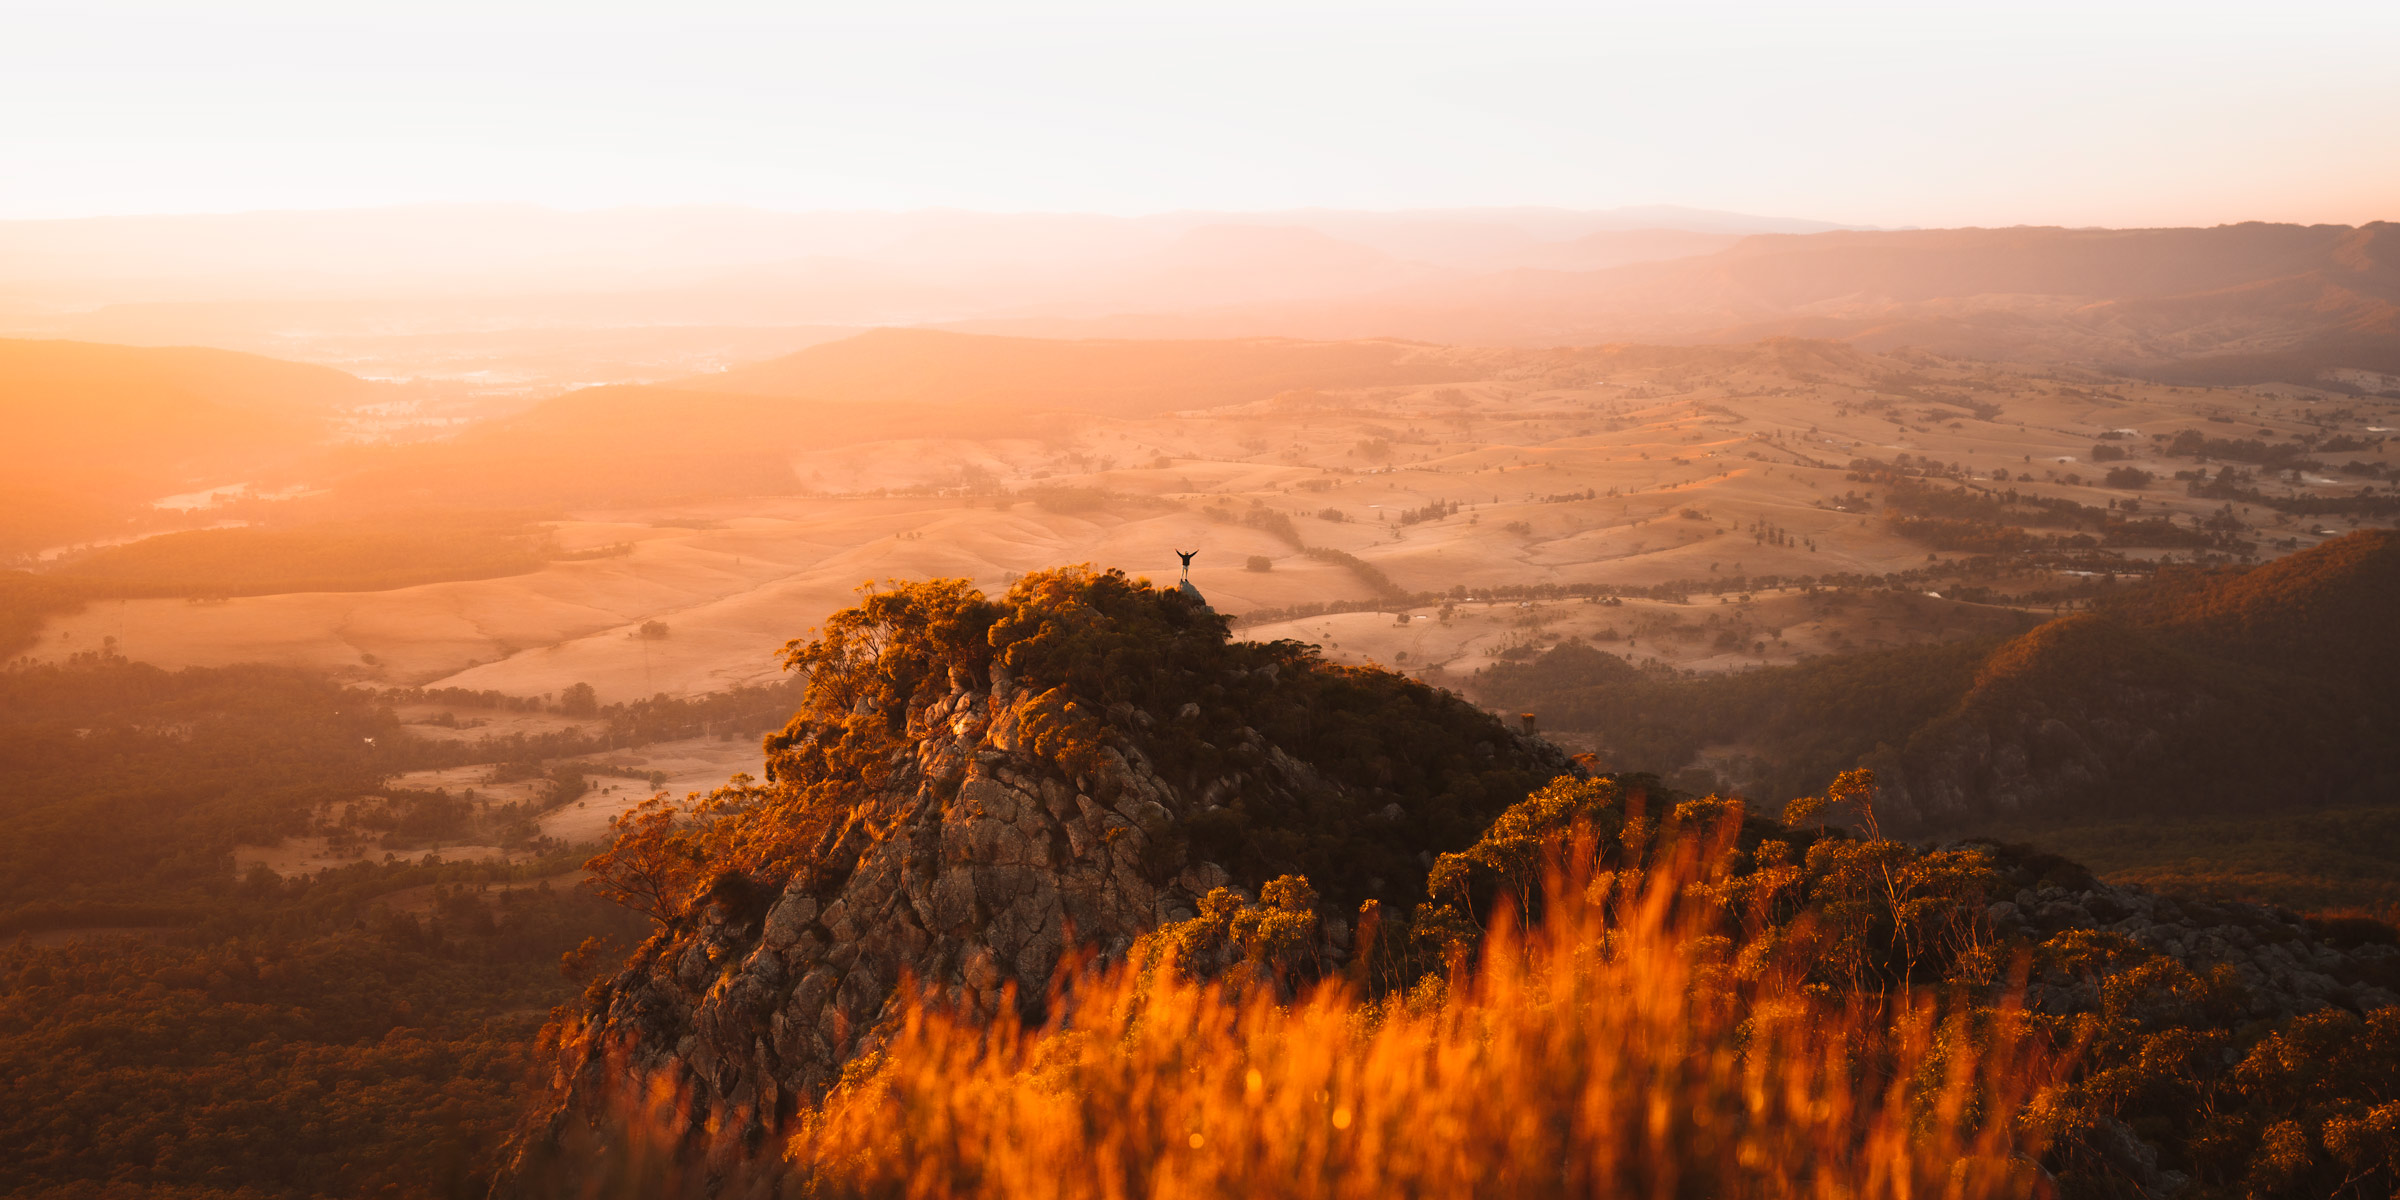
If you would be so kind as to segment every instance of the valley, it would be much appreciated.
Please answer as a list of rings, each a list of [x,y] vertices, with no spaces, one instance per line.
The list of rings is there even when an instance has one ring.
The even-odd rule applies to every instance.
[[[1215,607],[1269,637],[1315,631],[1337,658],[1466,675],[1529,637],[1589,636],[1721,621],[1735,614],[1673,611],[1738,604],[1743,625],[1779,631],[1761,648],[1654,635],[1645,656],[1715,671],[1977,626],[1987,605],[1957,606],[1958,589],[2045,612],[2095,571],[2138,576],[2160,560],[2226,555],[2202,528],[2216,518],[2238,558],[2267,559],[2391,517],[2399,404],[2293,388],[2205,389],[1862,353],[1815,342],[1717,349],[1615,349],[1548,354],[1438,351],[1442,385],[1292,389],[1259,379],[1252,401],[1131,419],[1029,406],[1022,419],[1051,429],[1043,438],[893,438],[860,431],[823,450],[789,445],[783,491],[582,510],[543,522],[569,560],[514,575],[375,591],[101,601],[46,623],[29,653],[48,661],[114,638],[124,654],[165,665],[286,661],[364,682],[486,688],[533,696],[587,681],[609,698],[695,694],[772,675],[768,653],[873,580],[956,575],[992,588],[1047,564],[1082,561],[1167,578],[1175,549],[1199,548],[1193,578]],[[1887,519],[1890,485],[1858,480],[1867,471],[2123,517],[2119,532],[2045,555],[1981,555],[1903,532]],[[1957,615],[1912,617],[1910,634],[1881,617],[1793,619],[1792,587],[1898,576]],[[2250,485],[2262,503],[2228,504],[2190,481],[2227,464],[2176,450],[2186,430],[2304,463]],[[602,442],[594,469],[638,471],[635,449]],[[1578,613],[1560,594],[1622,597],[1631,608]],[[1488,628],[1502,593],[1517,611],[1519,642]],[[1310,628],[1281,615],[1314,606],[1335,611]],[[643,622],[664,622],[668,637],[635,637]]]
[[[1191,581],[1249,639],[1310,642],[1334,662],[1379,666],[1479,696],[1481,673],[1583,643],[1653,672],[1723,674],[1926,644],[2002,639],[2177,563],[2268,561],[2400,513],[2400,403],[2301,387],[2197,387],[1782,339],[1743,346],[1532,351],[1402,345],[1183,344],[1161,359],[1140,343],[1052,343],[888,330],[712,380],[706,392],[571,393],[446,441],[343,450],[283,501],[228,496],[249,541],[168,550],[169,534],[53,561],[43,577],[118,588],[43,616],[20,651],[28,663],[59,663],[99,650],[172,669],[263,663],[318,673],[349,686],[497,693],[552,711],[578,686],[598,705],[692,699],[778,680],[777,648],[886,581],[955,576],[995,593],[1023,574],[1074,561],[1171,582],[1176,550],[1197,549]],[[371,515],[400,502],[385,464],[462,480],[446,546],[489,540],[440,582],[286,591],[261,555],[424,554],[392,533],[430,519]],[[570,421],[589,506],[475,517],[477,463]],[[654,788],[606,782],[539,816],[514,849],[464,832],[401,852],[501,862],[589,841]],[[639,482],[654,441],[629,434],[672,421],[683,452],[772,453],[779,472],[659,497]],[[677,796],[758,768],[751,731],[732,744],[622,745],[615,761]],[[377,841],[298,833],[236,852],[236,864],[300,875],[386,854]],[[491,763],[394,776],[388,789],[474,793],[481,808],[530,800],[490,781]],[[1706,787],[1735,784],[1755,747],[1727,743],[1645,766]],[[990,396],[954,436],[928,436],[964,386]],[[1595,747],[1569,711],[1531,713],[1562,745]],[[420,708],[402,707],[399,737],[459,737]],[[554,736],[593,737],[589,720],[493,713],[474,720],[555,720]],[[1914,514],[1971,509],[1982,524],[1925,530]],[[509,524],[531,515],[542,549],[514,559]],[[308,525],[307,511],[350,514],[348,525]],[[2220,499],[2231,468],[2251,503]]]

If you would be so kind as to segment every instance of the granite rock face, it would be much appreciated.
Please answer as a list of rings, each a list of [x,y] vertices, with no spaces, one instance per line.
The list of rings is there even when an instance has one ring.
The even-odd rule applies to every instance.
[[[1996,933],[2038,943],[2081,931],[2122,937],[2135,950],[2161,954],[2204,978],[2230,971],[2237,986],[2227,992],[2242,1009],[2218,1019],[2254,1030],[2282,1026],[2292,1018],[2334,1007],[2364,1014],[2400,1003],[2400,947],[2380,941],[2339,942],[2294,913],[2262,905],[2155,894],[2139,888],[2111,886],[2087,877],[2060,882],[2029,879],[2019,870],[2013,897],[1992,900],[1986,914]],[[2109,1171],[2145,1196],[2168,1197],[2184,1193],[2192,1181],[2184,1173],[2161,1166],[2165,1151],[2125,1121],[2103,1116],[2088,1148],[2105,1160]],[[2106,981],[2096,971],[2050,966],[2029,977],[2024,999],[2030,1011],[2059,1016],[2100,1013]],[[2228,1048],[2223,1066],[2233,1067],[2241,1051]]]
[[[2361,1013],[2400,1003],[2400,946],[2372,943],[2343,947],[2326,941],[2295,913],[2255,904],[2191,899],[2089,881],[2077,888],[2048,885],[2020,888],[2013,898],[1995,901],[1988,912],[1996,931],[2040,941],[2072,929],[2121,934],[2140,947],[2163,954],[2202,975],[2221,965],[2234,969],[2249,1007],[2245,1019],[2275,1021],[2334,1005]],[[2030,980],[2026,1003],[2034,1009],[2060,1014],[2097,1011],[2101,1000],[2097,978],[2054,972]]]

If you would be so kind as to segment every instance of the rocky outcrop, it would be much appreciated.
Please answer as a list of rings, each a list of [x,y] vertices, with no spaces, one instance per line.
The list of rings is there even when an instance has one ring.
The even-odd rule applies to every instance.
[[[845,817],[810,855],[811,867],[784,881],[725,874],[709,880],[688,913],[645,945],[616,976],[595,988],[586,1013],[562,1037],[550,1101],[501,1184],[502,1195],[522,1190],[535,1163],[565,1146],[604,1144],[616,1100],[670,1082],[720,1170],[836,1083],[845,1065],[877,1046],[879,1029],[918,988],[965,1012],[989,1016],[1010,1003],[1037,1017],[1064,955],[1085,949],[1106,960],[1161,923],[1190,918],[1210,888],[1246,883],[1195,850],[1185,826],[1236,801],[1249,808],[1288,806],[1350,788],[1245,725],[1221,751],[1239,768],[1197,784],[1173,782],[1133,735],[1102,748],[1097,768],[1079,773],[1036,751],[1030,731],[1056,699],[994,667],[987,682],[956,668],[946,694],[912,711],[880,786],[856,793]],[[1574,771],[1564,753],[1487,720],[1481,758],[1517,761],[1532,774]],[[1405,814],[1376,790],[1354,788],[1387,825]],[[1159,718],[1130,709],[1111,715],[1136,733]]]
[[[2400,1002],[2400,946],[2378,941],[2342,946],[2292,912],[2248,903],[2180,898],[2086,880],[2074,888],[2045,884],[2020,888],[2012,898],[1992,903],[1988,914],[1997,933],[2024,935],[2037,944],[2073,929],[2122,935],[2137,947],[2162,954],[2203,976],[2219,966],[2229,966],[2237,976],[2246,1020],[2274,1021],[2332,1006],[2362,1013]],[[2035,1010],[2059,1014],[2097,1011],[2102,1003],[2098,975],[2053,968],[2030,979],[2026,1003]]]
[[[2389,927],[2363,920],[2312,921],[2270,906],[2154,894],[2138,888],[2108,886],[2053,859],[2051,872],[2030,871],[2021,859],[2013,869],[2014,896],[1990,902],[1986,916],[1995,933],[2040,947],[2023,997],[2030,1013],[2117,1026],[2118,1033],[2150,1033],[2188,1048],[2211,1047],[2204,1055],[2163,1069],[2206,1076],[2233,1076],[2250,1066],[2251,1047],[2261,1038],[2338,1009],[2361,1015],[2400,1004],[2400,950]],[[2163,1113],[2095,1111],[2069,1147],[2052,1147],[2114,1181],[2113,1193],[2163,1197],[2190,1194],[2195,1146],[2160,1116],[2191,1117],[2193,1112]],[[2087,1067],[2141,1073],[2162,1070],[2142,1052],[2102,1046]],[[2190,973],[2181,985],[2146,970],[2164,958]]]

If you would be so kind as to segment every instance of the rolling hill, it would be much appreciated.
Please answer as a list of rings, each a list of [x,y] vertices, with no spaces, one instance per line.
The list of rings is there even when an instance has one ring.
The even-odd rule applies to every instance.
[[[2123,602],[2052,622],[2000,648],[1980,665],[1970,687],[1951,711],[1911,733],[1894,752],[1879,754],[1896,798],[1936,824],[2018,812],[2295,809],[2328,802],[2389,799],[2400,765],[2387,732],[2400,717],[2400,648],[2385,614],[2400,582],[2400,532],[2372,529],[2250,570],[2172,580]]]
[[[153,477],[213,470],[228,458],[246,461],[260,449],[276,451],[315,440],[335,412],[380,398],[379,385],[327,368],[214,349],[136,347],[60,341],[0,340],[0,413],[26,469],[59,473],[101,468]]]
[[[1005,338],[926,330],[886,329],[812,347],[766,363],[665,385],[585,388],[550,399],[511,419],[472,429],[449,442],[363,453],[353,458],[343,492],[374,505],[479,502],[544,505],[592,505],[707,496],[785,493],[798,487],[789,463],[795,453],[871,439],[1021,437],[1038,433],[1044,413],[1128,418],[1262,400],[1292,390],[1429,383],[1474,377],[1447,351],[1395,342],[1316,343],[1275,339],[1161,342]]]
[[[218,350],[194,348],[146,348],[59,341],[0,340],[0,426],[9,430],[9,481],[0,485],[0,555],[24,553],[69,540],[99,535],[119,526],[141,502],[182,490],[239,482],[324,441],[336,412],[383,397],[386,387],[331,369]]]
[[[1398,337],[1449,343],[1548,345],[1624,342],[1735,343],[1783,335],[1842,340],[1879,351],[1910,347],[1960,358],[2084,366],[2172,382],[2238,384],[2278,380],[2352,390],[2362,386],[2338,372],[2400,373],[2400,225],[2302,226],[2251,223],[2202,229],[2007,228],[1754,234],[1715,250],[1679,234],[1679,253],[1578,271],[1555,249],[1543,263],[1396,288],[1350,300],[1151,309],[1101,318],[981,321],[969,328],[1036,335]],[[2363,390],[2400,390],[2387,378]]]
[[[351,365],[394,376],[456,370],[496,334],[535,342],[561,329],[651,331],[619,340],[625,359],[594,375],[545,352],[518,366],[551,381],[658,381],[721,362],[803,327],[901,325],[1056,338],[1390,338],[1524,346],[1637,341],[1736,342],[1786,334],[2028,363],[2069,363],[2189,383],[2322,382],[2380,393],[2400,383],[2324,376],[2329,369],[2400,376],[2400,264],[2393,225],[2095,229],[2045,227],[1867,230],[1678,210],[1184,213],[1135,218],[1042,214],[772,214],[732,210],[630,210],[582,215],[521,210],[437,209],[307,216],[0,223],[0,250],[21,250],[25,292],[50,315],[0,314],[0,329],[144,342],[197,341]],[[321,292],[323,262],[348,263],[371,284],[330,302]],[[234,249],[251,250],[273,268],[233,274]]]
[[[1453,341],[1580,342],[1635,340],[1738,342],[1779,335],[1842,339],[1876,351],[1911,346],[1957,357],[2078,364],[2184,383],[2324,382],[2327,370],[2352,369],[2400,375],[2400,225],[2294,227],[2253,223],[2204,229],[2101,230],[2033,228],[1768,234],[1749,237],[1717,253],[1582,272],[1523,270],[1492,274],[1430,292],[1387,296],[1380,307],[1318,318],[1320,335],[1349,331]]]
[[[982,336],[929,330],[884,329],[806,349],[766,363],[697,379],[687,385],[697,390],[800,399],[850,406],[928,405],[957,410],[1069,411],[1125,417],[1256,401],[1290,389],[1440,382],[1460,377],[1456,365],[1427,348],[1391,342],[1314,342],[1272,339],[1186,341],[1060,340]]]
[[[2331,805],[2388,802],[2400,777],[2400,756],[2386,732],[2400,721],[2400,645],[2385,614],[2400,583],[2400,532],[2364,530],[2253,569],[2186,574],[2004,639],[1835,656],[1783,667],[1696,679],[1634,668],[1615,655],[1570,642],[1525,665],[1498,664],[1476,680],[1481,695],[1493,704],[1538,711],[1553,728],[1594,730],[1609,760],[1644,769],[1678,770],[1708,747],[1737,785],[1772,803],[1812,789],[1849,765],[1872,765],[1883,782],[1885,817],[1921,830],[1954,832],[2025,821],[2206,815],[2271,816]]]
[[[782,213],[717,206],[566,213],[521,206],[439,205],[366,210],[0,221],[0,253],[12,287],[0,300],[0,333],[157,345],[202,344],[320,362],[383,378],[448,378],[483,387],[499,373],[556,387],[660,381],[681,375],[804,345],[818,328],[1184,312],[1216,306],[1343,301],[1521,266],[1581,270],[1724,248],[1743,233],[1833,228],[1817,223],[1665,208],[1588,212],[1536,208],[1371,212],[1177,212],[1136,218],[1066,213]],[[594,349],[573,335],[618,331]]]

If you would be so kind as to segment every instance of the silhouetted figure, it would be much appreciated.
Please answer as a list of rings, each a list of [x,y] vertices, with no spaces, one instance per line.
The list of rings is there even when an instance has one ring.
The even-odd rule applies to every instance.
[[[1182,561],[1182,577],[1176,590],[1206,608],[1206,601],[1189,577],[1190,564],[1199,551],[1187,551],[1175,550]]]

